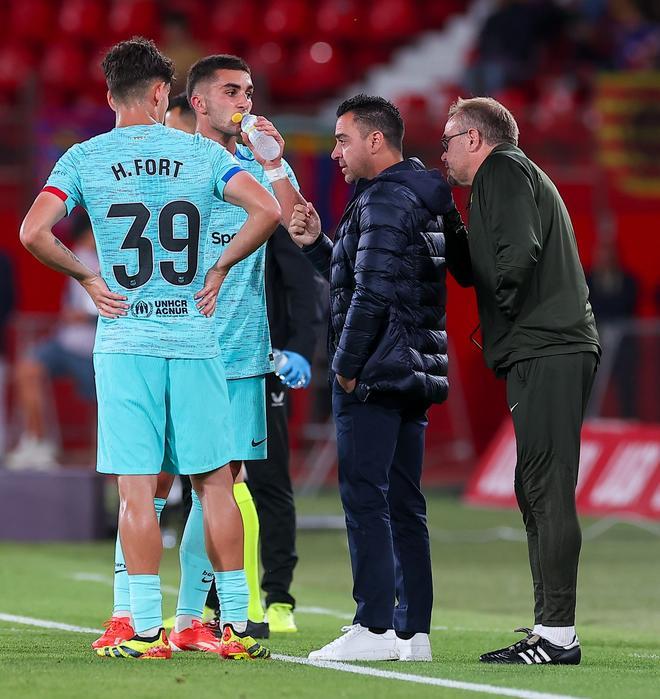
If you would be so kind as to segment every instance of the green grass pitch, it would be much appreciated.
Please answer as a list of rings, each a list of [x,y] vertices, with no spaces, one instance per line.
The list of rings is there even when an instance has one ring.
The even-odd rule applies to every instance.
[[[518,513],[469,509],[449,497],[429,497],[429,522],[433,549],[435,600],[432,637],[433,663],[361,663],[386,672],[385,676],[368,676],[281,661],[230,663],[205,654],[179,653],[170,661],[101,660],[88,648],[93,634],[41,628],[12,621],[0,621],[0,698],[46,697],[56,699],[143,699],[172,697],[249,699],[253,698],[428,697],[454,699],[494,695],[533,698],[536,693],[595,699],[658,699],[660,695],[660,527],[585,520],[578,604],[578,626],[584,657],[580,667],[480,666],[477,655],[514,640],[513,627],[531,624],[531,585]],[[89,544],[0,544],[0,613],[99,629],[111,609],[112,542]],[[293,591],[298,601],[298,634],[273,636],[269,643],[274,653],[300,657],[337,636],[353,611],[347,546],[344,531],[299,532],[299,562]],[[165,552],[162,571],[165,615],[173,613],[178,575],[177,553]],[[341,511],[334,495],[299,502],[300,514],[336,514]],[[470,689],[414,683],[390,673],[471,683]]]

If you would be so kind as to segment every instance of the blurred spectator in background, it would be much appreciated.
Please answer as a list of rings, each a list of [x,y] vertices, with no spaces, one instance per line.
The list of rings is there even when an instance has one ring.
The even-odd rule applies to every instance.
[[[170,98],[168,110],[165,119],[165,125],[171,128],[175,128],[190,134],[194,134],[196,130],[196,117],[188,101],[187,94],[184,92]]]
[[[646,70],[660,67],[660,9],[656,0],[612,0],[610,12],[615,22],[614,66],[618,69],[629,70]]]
[[[509,86],[523,84],[536,75],[544,43],[555,37],[561,29],[566,17],[565,12],[554,3],[548,0],[533,2],[526,0],[499,0],[496,8],[483,25],[477,44],[477,58],[467,77],[468,86],[473,94],[493,94]]]
[[[616,352],[612,374],[619,402],[619,417],[630,418],[637,416],[636,398],[637,394],[637,369],[639,350],[635,334],[622,328],[622,323],[634,317],[638,296],[638,284],[635,278],[621,266],[616,241],[606,240],[600,243],[595,251],[594,264],[587,278],[590,293],[589,298],[594,314],[598,319],[599,330],[604,344],[604,351]]]
[[[95,399],[94,373],[92,359],[97,315],[97,309],[88,294],[79,283],[72,279],[67,284],[56,331],[50,336],[30,349],[26,357],[19,358],[15,371],[16,399],[23,423],[23,431],[16,447],[7,457],[7,467],[14,470],[33,469],[47,470],[55,466],[57,447],[50,423],[47,380],[59,377],[69,377],[74,380],[79,394],[90,401]],[[72,233],[73,251],[90,269],[98,269],[95,242],[87,214],[80,213],[74,222]]]
[[[7,424],[6,413],[6,388],[7,356],[8,350],[6,333],[9,319],[15,304],[15,292],[13,272],[10,259],[5,253],[0,251],[0,459],[4,453],[6,444],[6,428]]]
[[[169,56],[174,63],[176,71],[171,88],[171,94],[176,95],[186,89],[186,77],[191,66],[204,55],[204,52],[191,33],[187,16],[182,13],[174,11],[167,14],[164,19],[162,29],[162,35],[159,45],[165,55]]]

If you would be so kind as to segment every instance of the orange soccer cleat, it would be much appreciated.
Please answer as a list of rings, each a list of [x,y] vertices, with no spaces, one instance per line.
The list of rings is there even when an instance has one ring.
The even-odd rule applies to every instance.
[[[112,646],[106,646],[96,649],[96,653],[99,657],[120,659],[124,658],[131,659],[172,659],[172,650],[164,630],[162,627],[155,636],[150,638],[148,637],[135,636],[131,639]]]
[[[95,640],[90,646],[94,649],[117,645],[132,638],[136,634],[128,618],[126,617],[113,617],[103,623],[103,625],[106,629],[102,636]]]
[[[246,635],[238,635],[230,624],[226,624],[223,631],[221,655],[228,660],[244,660],[267,659],[271,658],[271,653],[269,649],[257,642],[253,637]]]
[[[205,624],[198,620],[194,619],[191,626],[179,632],[174,631],[170,632],[169,641],[173,651],[196,651],[211,652],[221,654],[222,645],[222,641],[218,639],[209,625]]]

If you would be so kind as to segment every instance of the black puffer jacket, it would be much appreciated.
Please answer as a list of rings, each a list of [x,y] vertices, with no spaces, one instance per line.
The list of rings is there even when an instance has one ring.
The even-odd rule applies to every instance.
[[[446,399],[448,390],[447,369],[447,341],[445,329],[445,246],[440,215],[453,208],[450,188],[437,170],[427,170],[417,159],[408,159],[389,167],[372,180],[360,180],[337,229],[334,244],[324,235],[304,250],[314,266],[330,280],[330,324],[328,342],[329,359],[334,372],[347,378],[357,378],[356,396],[363,401],[375,394],[399,394],[404,400],[439,403]]]

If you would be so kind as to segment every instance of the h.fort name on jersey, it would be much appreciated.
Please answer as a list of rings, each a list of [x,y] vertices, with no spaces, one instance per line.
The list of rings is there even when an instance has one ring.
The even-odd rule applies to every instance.
[[[166,158],[153,159],[154,158],[135,159],[129,163],[116,163],[110,167],[117,181],[127,177],[147,175],[152,176],[156,175],[163,176],[178,177],[179,171],[183,164],[181,161],[173,160]]]

